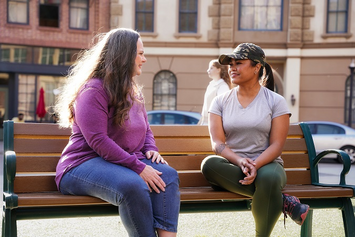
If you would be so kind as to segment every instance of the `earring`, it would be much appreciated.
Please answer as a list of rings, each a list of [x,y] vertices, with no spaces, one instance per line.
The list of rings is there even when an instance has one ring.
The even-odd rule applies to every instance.
[[[257,71],[254,71],[254,74],[257,74]]]

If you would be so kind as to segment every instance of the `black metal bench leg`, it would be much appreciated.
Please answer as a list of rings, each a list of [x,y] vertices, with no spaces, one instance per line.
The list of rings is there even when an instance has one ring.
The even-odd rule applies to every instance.
[[[300,236],[303,237],[311,237],[312,235],[312,230],[313,214],[313,209],[309,209],[308,214],[306,219],[301,227],[301,231]]]
[[[344,226],[345,236],[350,237],[351,237],[355,236],[355,222],[354,211],[351,200],[350,198],[343,198],[343,203],[344,203],[342,211],[342,215],[343,221]]]
[[[17,237],[17,227],[16,214],[12,213],[13,212],[9,209],[7,209],[3,208],[2,227],[2,237]]]

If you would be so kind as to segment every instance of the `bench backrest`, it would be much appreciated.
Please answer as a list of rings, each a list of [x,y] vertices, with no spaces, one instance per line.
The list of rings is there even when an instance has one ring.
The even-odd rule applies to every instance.
[[[55,171],[56,165],[63,149],[66,145],[69,137],[71,133],[70,129],[60,129],[57,124],[25,123],[13,123],[11,120],[4,122],[4,151],[13,150],[16,152],[16,175],[14,189],[15,193],[30,192],[38,192],[53,191],[57,190],[54,181]],[[151,126],[160,152],[172,167],[178,170],[182,187],[192,187],[209,186],[200,171],[200,165],[203,158],[213,153],[211,149],[211,144],[207,126],[189,125],[154,125]],[[291,125],[289,131],[282,155],[284,161],[288,179],[287,184],[311,184],[311,180],[309,156],[305,137],[300,125]]]

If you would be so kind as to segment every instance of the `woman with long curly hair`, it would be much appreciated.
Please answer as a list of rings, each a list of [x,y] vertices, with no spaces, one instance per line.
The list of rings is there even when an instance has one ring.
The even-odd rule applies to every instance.
[[[56,112],[59,116],[59,124],[64,127],[72,127],[72,133],[68,143],[63,151],[56,170],[56,181],[59,191],[67,195],[88,195],[97,197],[118,206],[120,216],[129,236],[176,236],[180,202],[178,174],[160,155],[147,120],[147,116],[141,91],[134,79],[142,73],[142,65],[146,62],[142,40],[137,32],[133,30],[118,28],[100,36],[95,46],[83,53],[77,62],[71,69],[67,79],[67,83],[62,90],[56,105]]]

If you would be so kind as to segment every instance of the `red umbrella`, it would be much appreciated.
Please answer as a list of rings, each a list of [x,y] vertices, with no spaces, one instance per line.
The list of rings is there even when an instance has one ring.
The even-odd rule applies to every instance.
[[[42,122],[42,118],[45,116],[46,112],[44,98],[44,91],[43,87],[41,87],[40,92],[39,99],[36,111],[36,113]]]

